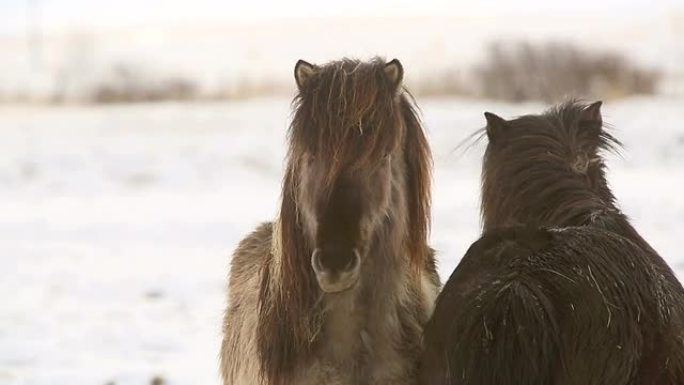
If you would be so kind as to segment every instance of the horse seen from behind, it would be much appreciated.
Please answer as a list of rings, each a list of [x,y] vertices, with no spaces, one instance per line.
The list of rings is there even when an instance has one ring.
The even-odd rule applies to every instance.
[[[503,384],[530,385],[684,385],[684,290],[667,264],[636,231],[618,207],[606,180],[603,152],[617,149],[619,143],[603,127],[600,102],[588,105],[569,101],[540,115],[527,115],[509,121],[486,112],[488,144],[483,162],[481,208],[484,227],[484,235],[471,246],[439,295],[433,316],[425,328],[425,352],[420,362],[420,384],[498,385]]]

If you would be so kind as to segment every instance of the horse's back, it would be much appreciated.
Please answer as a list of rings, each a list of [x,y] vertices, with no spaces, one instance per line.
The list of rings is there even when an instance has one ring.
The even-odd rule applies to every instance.
[[[272,223],[264,223],[248,236],[241,241],[232,258],[229,280],[228,295],[228,307],[224,318],[223,329],[223,339],[221,349],[221,371],[225,385],[246,385],[257,384],[261,383],[257,344],[257,333],[259,298],[262,271],[271,251]]]
[[[681,287],[674,277],[664,276],[649,254],[631,241],[607,231],[590,227],[549,230],[518,227],[491,231],[471,246],[439,296],[434,315],[425,329],[426,350],[421,365],[422,384],[497,384],[513,382],[517,384],[681,384],[681,378],[674,374],[668,383],[667,375],[681,370],[681,321],[684,305]],[[667,332],[673,341],[661,341],[663,337],[653,330]]]

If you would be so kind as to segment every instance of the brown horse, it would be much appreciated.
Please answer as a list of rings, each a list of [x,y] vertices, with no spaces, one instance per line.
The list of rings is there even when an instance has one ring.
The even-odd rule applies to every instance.
[[[438,298],[433,316],[425,328],[425,351],[421,361],[420,380],[421,384],[520,385],[676,385],[684,385],[684,290],[666,263],[634,229],[618,208],[606,181],[602,152],[616,149],[619,143],[603,129],[599,102],[589,105],[569,101],[541,115],[529,115],[508,121],[486,112],[488,145],[483,163],[482,212],[485,233],[466,253]]]
[[[345,59],[318,66],[299,61],[294,70],[299,91],[289,135],[289,147],[279,215],[273,223],[264,224],[242,241],[233,255],[221,353],[221,370],[225,385],[280,384],[414,384],[423,326],[430,314],[439,285],[431,249],[427,245],[430,198],[430,150],[412,100],[402,86],[403,68],[397,59],[389,62],[376,58],[369,62]]]

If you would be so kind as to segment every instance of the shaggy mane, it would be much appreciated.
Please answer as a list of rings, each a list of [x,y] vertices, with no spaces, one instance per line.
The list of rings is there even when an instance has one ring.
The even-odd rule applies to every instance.
[[[316,343],[322,320],[320,305],[321,292],[310,264],[312,249],[305,236],[297,206],[298,166],[310,156],[315,160],[329,161],[332,166],[326,179],[331,184],[342,167],[366,167],[381,160],[401,145],[406,169],[406,190],[409,234],[405,245],[417,279],[431,258],[427,244],[430,218],[431,157],[429,147],[412,98],[405,89],[398,90],[387,82],[384,59],[376,58],[368,62],[344,59],[316,67],[316,73],[299,92],[293,101],[294,115],[288,133],[289,147],[283,184],[281,209],[276,228],[274,252],[262,275],[258,332],[258,343],[263,372],[267,378],[267,383],[277,385],[286,383],[300,363],[309,359]]]
[[[585,224],[588,212],[596,212],[615,209],[614,198],[605,179],[605,164],[601,156],[605,152],[618,152],[621,147],[621,143],[604,129],[602,120],[586,121],[583,114],[589,105],[576,101],[570,101],[552,108],[540,115],[526,115],[507,121],[507,128],[494,143],[490,140],[485,155],[483,165],[483,187],[481,211],[485,229],[495,226],[523,224],[550,225],[556,224],[571,225]]]

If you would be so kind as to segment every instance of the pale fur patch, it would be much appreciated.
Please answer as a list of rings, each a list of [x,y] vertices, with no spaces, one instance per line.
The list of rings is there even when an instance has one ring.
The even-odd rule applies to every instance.
[[[423,296],[425,300],[427,317],[430,318],[434,310],[436,300],[439,293],[440,288],[435,286],[425,270],[421,274],[421,287]]]

